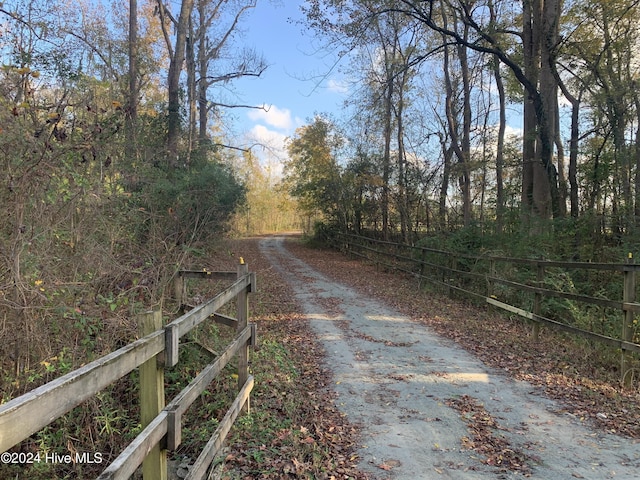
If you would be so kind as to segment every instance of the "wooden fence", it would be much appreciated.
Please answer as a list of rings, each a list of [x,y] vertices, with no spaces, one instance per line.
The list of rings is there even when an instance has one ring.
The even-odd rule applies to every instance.
[[[188,473],[187,479],[196,480],[204,478],[210,465],[239,413],[249,409],[249,396],[253,386],[253,377],[248,374],[248,348],[256,343],[256,325],[248,323],[248,294],[256,289],[256,279],[241,259],[237,272],[180,272],[174,285],[178,300],[182,306],[185,278],[234,279],[234,283],[216,296],[162,327],[162,313],[158,311],[142,314],[139,319],[141,338],[109,354],[0,406],[0,452],[4,452],[37,432],[117,380],[139,367],[140,377],[140,396],[142,431],[102,473],[98,479],[128,479],[142,463],[144,480],[165,480],[167,476],[167,452],[176,449],[181,443],[181,416],[234,356],[238,357],[238,393],[231,406]],[[164,393],[164,368],[178,364],[179,339],[211,316],[214,321],[236,328],[237,334],[234,339],[213,363],[207,365],[166,407]],[[237,299],[237,319],[216,312],[233,299]]]
[[[632,355],[640,352],[640,344],[634,342],[636,324],[634,320],[635,314],[640,311],[640,304],[636,303],[637,277],[640,266],[635,264],[631,256],[623,263],[568,262],[463,254],[423,247],[413,246],[350,234],[338,234],[336,247],[352,255],[363,258],[380,266],[409,273],[420,279],[443,287],[449,294],[455,291],[477,298],[489,304],[532,321],[533,325],[532,340],[537,341],[541,324],[586,338],[621,350],[621,363],[622,381],[627,386],[631,384],[633,378]],[[559,298],[620,311],[620,334],[618,338],[571,325],[558,319],[542,315],[542,306],[544,298]],[[545,280],[549,269],[555,269],[612,272],[621,275],[620,301],[550,288]],[[523,305],[514,305],[500,299],[499,285],[533,296],[529,310]],[[529,270],[529,283],[498,276],[496,272],[505,270],[504,266],[497,268],[501,264]],[[468,268],[470,264],[475,268]]]

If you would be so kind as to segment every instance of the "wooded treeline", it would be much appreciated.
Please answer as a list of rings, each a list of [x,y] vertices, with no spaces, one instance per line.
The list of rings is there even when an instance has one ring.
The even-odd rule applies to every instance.
[[[0,171],[0,319],[0,355],[3,377],[8,379],[1,393],[6,400],[56,372],[89,359],[136,335],[131,314],[163,302],[165,289],[174,274],[203,252],[204,244],[223,235],[233,216],[265,175],[258,162],[224,136],[228,110],[243,105],[231,91],[233,80],[245,76],[259,76],[267,66],[261,54],[243,46],[239,27],[256,4],[255,0],[186,0],[178,3],[159,0],[137,0],[59,2],[47,0],[11,0],[0,2]],[[280,199],[265,199],[275,205]]]
[[[639,70],[637,52],[640,12],[639,2],[611,0],[565,1],[440,0],[432,1],[315,0],[304,4],[307,22],[327,44],[341,55],[350,94],[344,121],[319,116],[311,125],[301,128],[289,144],[291,191],[306,201],[308,210],[322,211],[331,222],[356,231],[375,230],[383,237],[398,236],[408,243],[425,234],[470,229],[491,235],[514,234],[530,237],[571,231],[573,247],[580,237],[600,246],[635,242],[640,224],[640,99],[637,86]],[[325,148],[317,156],[309,143],[318,142]],[[573,248],[570,256],[590,256]]]

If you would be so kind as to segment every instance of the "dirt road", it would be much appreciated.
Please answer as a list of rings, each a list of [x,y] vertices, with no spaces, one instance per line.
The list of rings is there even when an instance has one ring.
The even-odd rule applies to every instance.
[[[351,422],[362,426],[360,454],[362,469],[371,473],[373,478],[412,479],[491,479],[521,476],[538,479],[640,479],[640,445],[631,440],[592,430],[573,417],[562,413],[560,406],[538,394],[535,388],[524,382],[515,381],[489,368],[453,343],[436,335],[428,329],[371,298],[367,298],[321,274],[286,250],[281,236],[261,240],[260,248],[272,265],[286,275],[295,291],[296,298],[326,350],[328,367],[333,371],[334,388],[338,394],[338,405]],[[499,453],[487,465],[487,456],[479,452],[483,440],[500,445]]]

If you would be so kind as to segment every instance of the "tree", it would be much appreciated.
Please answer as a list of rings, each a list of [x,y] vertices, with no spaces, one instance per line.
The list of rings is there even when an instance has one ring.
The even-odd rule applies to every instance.
[[[405,117],[412,72],[409,67],[417,53],[418,32],[411,24],[407,25],[400,16],[390,13],[389,15],[377,17],[374,21],[375,40],[369,46],[374,48],[373,61],[369,68],[369,84],[373,90],[369,93],[377,100],[376,105],[383,118],[383,132],[384,144],[382,158],[383,162],[382,211],[382,227],[383,237],[387,239],[389,235],[389,216],[392,185],[392,170],[397,171],[396,188],[397,208],[400,218],[400,228],[403,239],[409,241],[410,217],[407,196],[407,164],[405,142]],[[395,163],[392,158],[392,147],[395,148]]]
[[[299,215],[296,202],[285,189],[278,185],[279,179],[269,162],[265,164],[249,152],[243,152],[242,156],[238,157],[236,169],[246,190],[246,201],[236,213],[234,223],[236,232],[243,235],[251,235],[299,229]]]
[[[536,218],[545,219],[557,212],[557,171],[553,162],[553,147],[555,135],[555,111],[557,100],[557,86],[549,65],[556,47],[560,14],[560,1],[540,2],[527,0],[523,1],[523,28],[521,33],[505,28],[495,28],[495,22],[485,22],[482,17],[483,9],[474,9],[472,4],[464,1],[450,2],[459,14],[460,21],[469,28],[467,37],[441,23],[434,14],[432,2],[416,2],[412,0],[402,0],[400,10],[460,45],[476,51],[492,54],[502,63],[509,68],[525,90],[524,116],[523,177],[522,208],[523,212],[523,225],[536,231],[540,228],[537,222],[529,223]],[[509,50],[511,44],[505,42],[501,34],[522,37],[523,66]]]
[[[178,163],[178,144],[181,124],[180,107],[180,78],[185,58],[188,31],[195,0],[182,0],[179,15],[176,20],[162,0],[158,0],[158,11],[169,57],[169,67],[167,77],[168,105],[167,130],[167,153],[169,166],[176,167]],[[168,20],[175,26],[175,42],[172,42],[167,28]]]
[[[456,77],[454,83],[454,69],[451,64],[452,48],[448,45],[446,35],[443,39],[443,70],[446,96],[445,107],[449,136],[451,140],[451,148],[457,159],[459,183],[462,192],[463,214],[463,225],[466,227],[470,225],[472,215],[471,210],[471,116],[470,100],[471,96],[470,73],[466,48],[460,44],[455,50],[459,64],[458,76],[462,86]],[[458,21],[454,12],[448,12],[443,5],[441,11],[443,25],[448,28],[449,16],[455,25],[451,28],[457,29]],[[462,97],[462,109],[456,107],[456,99],[458,95]],[[463,24],[463,39],[468,37],[468,26]],[[458,111],[462,110],[462,116]]]
[[[332,122],[323,116],[317,115],[310,124],[297,129],[294,137],[288,141],[287,150],[289,157],[284,166],[285,174],[284,182],[292,196],[298,199],[301,208],[309,218],[319,215],[330,221],[336,222],[345,228],[348,222],[348,212],[341,177],[341,170],[337,162],[336,153],[343,141]]]
[[[519,32],[502,25],[496,29],[497,23],[489,21],[483,17],[485,10],[465,1],[417,2],[413,0],[403,0],[392,3],[381,1],[370,5],[371,15],[384,15],[390,12],[399,12],[440,34],[449,41],[468,49],[493,55],[510,70],[526,92],[524,149],[523,215],[527,224],[530,215],[546,219],[553,213],[558,213],[552,202],[557,200],[557,171],[553,162],[553,148],[555,136],[555,93],[558,89],[548,63],[554,58],[557,42],[560,1],[544,2],[524,1],[522,10],[523,30]],[[514,43],[504,40],[508,37],[522,40],[524,60],[521,64],[513,48]],[[448,15],[442,16],[442,10],[445,6],[451,12],[455,12],[462,30],[447,24]],[[327,2],[344,6],[345,2]]]
[[[167,79],[168,99],[168,116],[167,149],[170,167],[177,166],[179,136],[182,132],[180,90],[180,79],[184,63],[186,62],[187,80],[187,107],[188,115],[187,132],[188,138],[185,163],[189,163],[194,142],[196,138],[203,155],[209,144],[208,132],[210,106],[223,105],[219,102],[209,102],[208,93],[211,86],[218,83],[225,83],[244,76],[260,76],[267,66],[263,58],[251,50],[244,50],[239,54],[234,55],[234,61],[226,64],[218,63],[218,71],[212,72],[212,65],[216,62],[220,62],[222,52],[228,47],[243,15],[256,6],[256,0],[244,0],[238,3],[227,0],[182,0],[179,17],[173,16],[163,0],[157,0],[163,33],[170,61]],[[167,26],[173,24],[176,40],[172,40]],[[224,21],[229,20],[223,28],[217,29]]]
[[[221,57],[224,51],[228,47],[233,34],[236,30],[243,15],[256,6],[256,0],[247,0],[235,6],[229,0],[220,0],[216,3],[200,1],[198,6],[199,22],[198,28],[195,34],[194,43],[198,45],[197,53],[198,73],[198,109],[199,113],[198,128],[198,140],[201,145],[205,144],[207,140],[208,113],[216,103],[208,101],[207,94],[211,86],[221,83],[225,84],[235,79],[247,76],[254,76],[259,77],[268,67],[263,57],[252,50],[243,49],[233,55],[234,60],[230,63],[220,64]],[[211,28],[214,23],[222,24],[222,11],[223,6],[231,10],[227,13],[228,23],[221,31],[212,32]],[[217,61],[215,72],[210,71]],[[235,7],[235,12],[229,8]]]
[[[627,139],[627,132],[637,118],[637,112],[634,113],[636,92],[636,79],[638,75],[637,61],[633,59],[633,52],[636,47],[640,32],[638,28],[638,4],[634,1],[630,6],[627,2],[613,1],[602,1],[586,7],[582,14],[589,17],[593,34],[588,37],[591,43],[587,45],[590,50],[582,51],[586,65],[598,89],[589,89],[591,104],[605,115],[606,121],[603,132],[610,140],[612,144],[614,182],[612,192],[613,202],[611,211],[614,215],[613,228],[619,236],[634,226],[634,203],[632,182],[633,168],[637,165],[634,161],[633,146]]]
[[[128,39],[129,49],[129,93],[126,112],[127,156],[131,159],[135,158],[136,152],[136,139],[137,117],[138,95],[138,11],[138,5],[137,0],[129,0],[129,35]]]

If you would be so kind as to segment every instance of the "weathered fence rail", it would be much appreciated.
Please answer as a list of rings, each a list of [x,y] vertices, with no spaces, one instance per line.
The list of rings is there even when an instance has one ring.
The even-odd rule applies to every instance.
[[[640,311],[640,303],[636,303],[637,277],[640,266],[634,263],[631,257],[626,262],[612,263],[568,262],[492,256],[483,256],[455,253],[437,249],[409,245],[343,233],[338,235],[336,247],[350,254],[367,260],[379,266],[404,272],[415,276],[420,279],[441,286],[450,293],[455,291],[477,298],[489,304],[533,321],[533,341],[538,339],[540,325],[545,325],[589,339],[622,350],[622,378],[625,385],[631,382],[632,372],[630,355],[640,353],[640,344],[634,342],[635,327],[634,314]],[[542,301],[546,298],[559,298],[621,311],[620,336],[616,338],[575,326],[559,320],[550,318],[541,314]],[[552,268],[571,270],[592,270],[606,272],[621,272],[621,299],[610,299],[545,287],[545,274]],[[500,299],[496,289],[497,284],[522,292],[533,294],[532,308],[528,309],[523,305],[514,305]],[[498,276],[497,265],[501,263],[528,269],[532,280],[528,283]],[[483,267],[471,271],[459,267],[464,261],[476,265],[483,263]],[[485,287],[473,289],[459,279],[474,279],[476,286],[481,283]]]
[[[183,305],[185,278],[234,279],[233,283],[219,294],[162,327],[162,312],[156,311],[141,315],[139,319],[141,338],[109,354],[0,406],[0,452],[4,452],[31,436],[120,378],[137,368],[140,368],[140,396],[142,431],[134,440],[100,475],[98,479],[128,479],[142,463],[144,480],[164,480],[167,476],[166,454],[181,444],[182,415],[235,355],[238,359],[238,381],[239,393],[188,474],[188,479],[197,480],[204,478],[208,468],[238,415],[249,408],[249,397],[254,381],[248,372],[248,348],[256,343],[256,325],[248,323],[248,293],[256,290],[256,277],[242,260],[236,272],[180,272],[175,283],[176,299]],[[164,368],[178,364],[179,339],[210,317],[215,321],[236,328],[237,335],[215,361],[208,365],[166,407],[164,395]],[[237,299],[237,318],[221,315],[217,311],[233,299]]]

